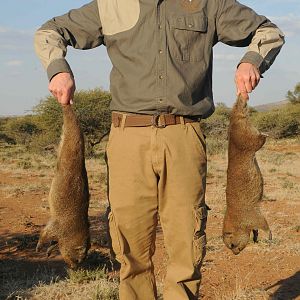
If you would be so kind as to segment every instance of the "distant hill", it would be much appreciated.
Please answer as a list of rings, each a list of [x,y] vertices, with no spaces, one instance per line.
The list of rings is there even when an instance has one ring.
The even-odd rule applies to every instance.
[[[259,112],[271,111],[269,110],[271,110],[280,108],[288,104],[290,102],[287,100],[283,100],[281,101],[265,104],[259,105],[252,107],[255,109]]]

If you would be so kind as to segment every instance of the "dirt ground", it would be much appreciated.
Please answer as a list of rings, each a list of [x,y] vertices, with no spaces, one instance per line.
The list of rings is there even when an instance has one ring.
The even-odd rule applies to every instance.
[[[221,238],[222,222],[225,208],[226,154],[211,156],[208,161],[207,202],[210,209],[207,226],[207,253],[202,270],[201,299],[280,299],[284,300],[300,299],[300,147],[299,140],[268,142],[258,154],[258,161],[264,177],[264,198],[261,206],[273,233],[273,240],[269,241],[264,233],[260,231],[259,242],[255,245],[252,241],[241,254],[234,256],[224,245]],[[47,222],[49,215],[47,197],[52,177],[54,159],[30,154],[21,149],[0,145],[0,282],[0,299],[5,299],[16,290],[30,289],[41,282],[50,285],[55,278],[61,278],[66,275],[66,268],[58,254],[48,258],[42,253],[35,253],[35,247],[40,229]],[[91,199],[89,212],[91,225],[93,258],[91,263],[102,264],[108,251],[105,233],[105,209],[107,205],[105,181],[105,165],[102,159],[87,160],[87,167],[89,175]],[[158,228],[156,245],[157,250],[154,258],[158,284],[162,285],[167,263],[167,256],[164,249],[162,231]],[[12,297],[9,299],[23,299],[20,297]]]

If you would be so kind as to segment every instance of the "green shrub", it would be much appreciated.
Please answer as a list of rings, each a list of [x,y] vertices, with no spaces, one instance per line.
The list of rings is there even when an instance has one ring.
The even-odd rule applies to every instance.
[[[207,119],[201,121],[201,126],[203,130],[205,135],[212,138],[216,137],[225,139],[227,136],[227,131],[229,123],[230,111],[230,110],[226,105],[222,103],[218,103],[215,110],[214,114]]]
[[[86,146],[86,152],[87,156],[92,156],[94,152],[94,148],[109,131],[111,122],[111,116],[109,106],[111,99],[111,94],[100,89],[92,89],[94,90],[79,91],[74,94],[74,109],[80,121],[81,127],[85,136]],[[37,149],[54,148],[50,145],[57,145],[60,137],[62,125],[62,110],[60,105],[53,96],[49,96],[43,100],[33,109],[38,119],[39,124],[42,129],[42,134],[37,136],[33,144],[34,148]]]
[[[36,117],[31,115],[25,115],[27,116],[9,118],[4,126],[4,132],[3,137],[7,139],[6,140],[7,142],[14,141],[19,144],[21,144],[28,145],[34,137],[37,134],[41,132],[41,129],[38,124]]]
[[[27,149],[37,152],[43,152],[47,150],[54,152],[59,142],[62,125],[62,110],[60,105],[53,96],[48,96],[42,100],[33,110],[33,115],[18,117],[0,118],[0,141],[13,144],[25,144]],[[111,99],[110,93],[99,89],[77,91],[74,96],[74,109],[80,121],[85,138],[86,152],[87,157],[95,156],[97,150],[97,155],[102,151],[101,147],[96,147],[109,131],[111,122],[111,117],[109,106]],[[300,99],[300,82],[293,92],[289,91],[287,96],[290,104],[278,109],[266,112],[258,112],[253,108],[249,108],[252,123],[261,131],[266,133],[275,138],[295,137],[300,139],[300,105],[298,100]],[[215,154],[226,151],[227,147],[227,133],[229,124],[230,110],[224,103],[218,103],[213,115],[207,119],[201,121],[201,126],[207,138],[207,150],[209,154]]]
[[[287,96],[287,100],[289,100],[291,104],[300,104],[300,83],[298,83],[295,87],[293,91],[288,91]]]
[[[300,132],[300,105],[294,105],[290,104],[286,106],[287,107],[266,112],[254,113],[252,120],[254,124],[260,131],[268,133],[271,137],[278,138],[284,138],[297,136]]]
[[[230,113],[230,109],[226,105],[222,103],[218,103],[215,110],[214,114],[207,119],[201,121],[201,127],[204,133],[208,137],[206,138],[207,148],[207,154],[212,155],[226,152],[227,146],[227,134],[229,122]]]
[[[228,141],[224,138],[212,137],[208,137],[206,140],[206,147],[208,155],[214,155],[216,154],[225,153],[227,150],[228,145]]]
[[[8,144],[12,144],[15,145],[16,143],[15,139],[11,137],[10,138],[7,134],[3,133],[0,133],[0,141],[2,141]]]

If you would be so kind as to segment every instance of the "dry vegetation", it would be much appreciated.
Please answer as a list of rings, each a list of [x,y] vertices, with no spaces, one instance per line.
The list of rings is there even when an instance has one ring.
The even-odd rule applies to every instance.
[[[1,235],[0,258],[0,274],[1,286],[0,299],[79,299],[118,299],[118,268],[109,258],[105,228],[106,188],[106,167],[101,153],[97,159],[88,159],[87,166],[89,176],[91,195],[90,215],[92,234],[92,249],[83,268],[77,271],[67,271],[60,257],[56,256],[46,259],[44,254],[36,254],[34,250],[40,228],[48,219],[47,195],[55,161],[54,155],[41,156],[37,154],[28,154],[24,147],[1,144],[0,153],[1,168],[0,173],[0,229]],[[258,152],[258,159],[265,181],[265,192],[262,208],[272,228],[274,239],[270,242],[262,232],[258,244],[251,243],[240,255],[234,256],[223,244],[221,237],[222,220],[224,215],[226,172],[226,153],[209,155],[207,193],[207,203],[211,209],[207,227],[208,240],[207,253],[203,268],[203,282],[201,288],[202,299],[240,300],[245,299],[300,299],[299,281],[300,277],[300,205],[299,201],[300,189],[300,146],[299,139],[279,140],[269,140],[263,149]],[[160,290],[162,290],[163,280],[167,260],[164,248],[161,229],[158,228],[157,251],[155,258],[156,270]],[[103,150],[104,145],[100,146],[100,154]]]
[[[59,111],[51,98],[41,103],[39,113],[35,116],[13,119],[0,119],[0,299],[78,300],[97,299],[101,300],[118,299],[118,265],[110,260],[106,230],[106,220],[105,213],[107,205],[106,188],[106,166],[103,158],[105,142],[98,143],[97,138],[105,133],[110,122],[107,114],[109,95],[98,90],[77,96],[84,98],[77,108],[79,115],[88,116],[96,106],[98,94],[103,97],[105,105],[99,104],[99,108],[105,118],[105,123],[100,126],[97,113],[93,111],[92,120],[81,119],[87,139],[89,157],[87,164],[91,196],[89,214],[91,226],[92,247],[87,260],[79,271],[68,271],[58,253],[49,258],[43,253],[34,253],[39,231],[48,220],[49,214],[47,198],[52,178],[55,161],[55,144],[59,135],[60,127]],[[260,129],[268,132],[270,136],[266,144],[256,155],[265,181],[262,210],[268,221],[273,233],[273,240],[269,241],[262,231],[259,236],[259,242],[255,244],[251,242],[241,254],[234,256],[224,245],[221,237],[222,225],[225,209],[225,196],[227,157],[226,153],[227,145],[226,134],[228,122],[229,110],[225,105],[219,105],[215,114],[202,125],[207,135],[208,153],[207,203],[210,208],[207,226],[207,253],[202,270],[201,300],[261,300],[270,299],[279,300],[300,299],[300,123],[300,104],[296,103],[272,112],[258,113],[253,111],[252,120]],[[166,271],[167,257],[164,248],[162,230],[157,228],[157,249],[154,259],[160,296],[163,288],[163,279]],[[85,100],[94,102],[85,109]]]

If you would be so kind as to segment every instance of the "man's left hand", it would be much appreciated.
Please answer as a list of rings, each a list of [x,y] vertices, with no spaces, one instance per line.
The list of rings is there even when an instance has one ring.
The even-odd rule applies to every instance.
[[[238,67],[236,71],[235,78],[235,82],[237,90],[237,95],[241,95],[244,99],[248,100],[249,98],[248,93],[251,93],[255,88],[258,84],[260,80],[260,74],[258,70],[255,66],[250,63],[241,63]]]

